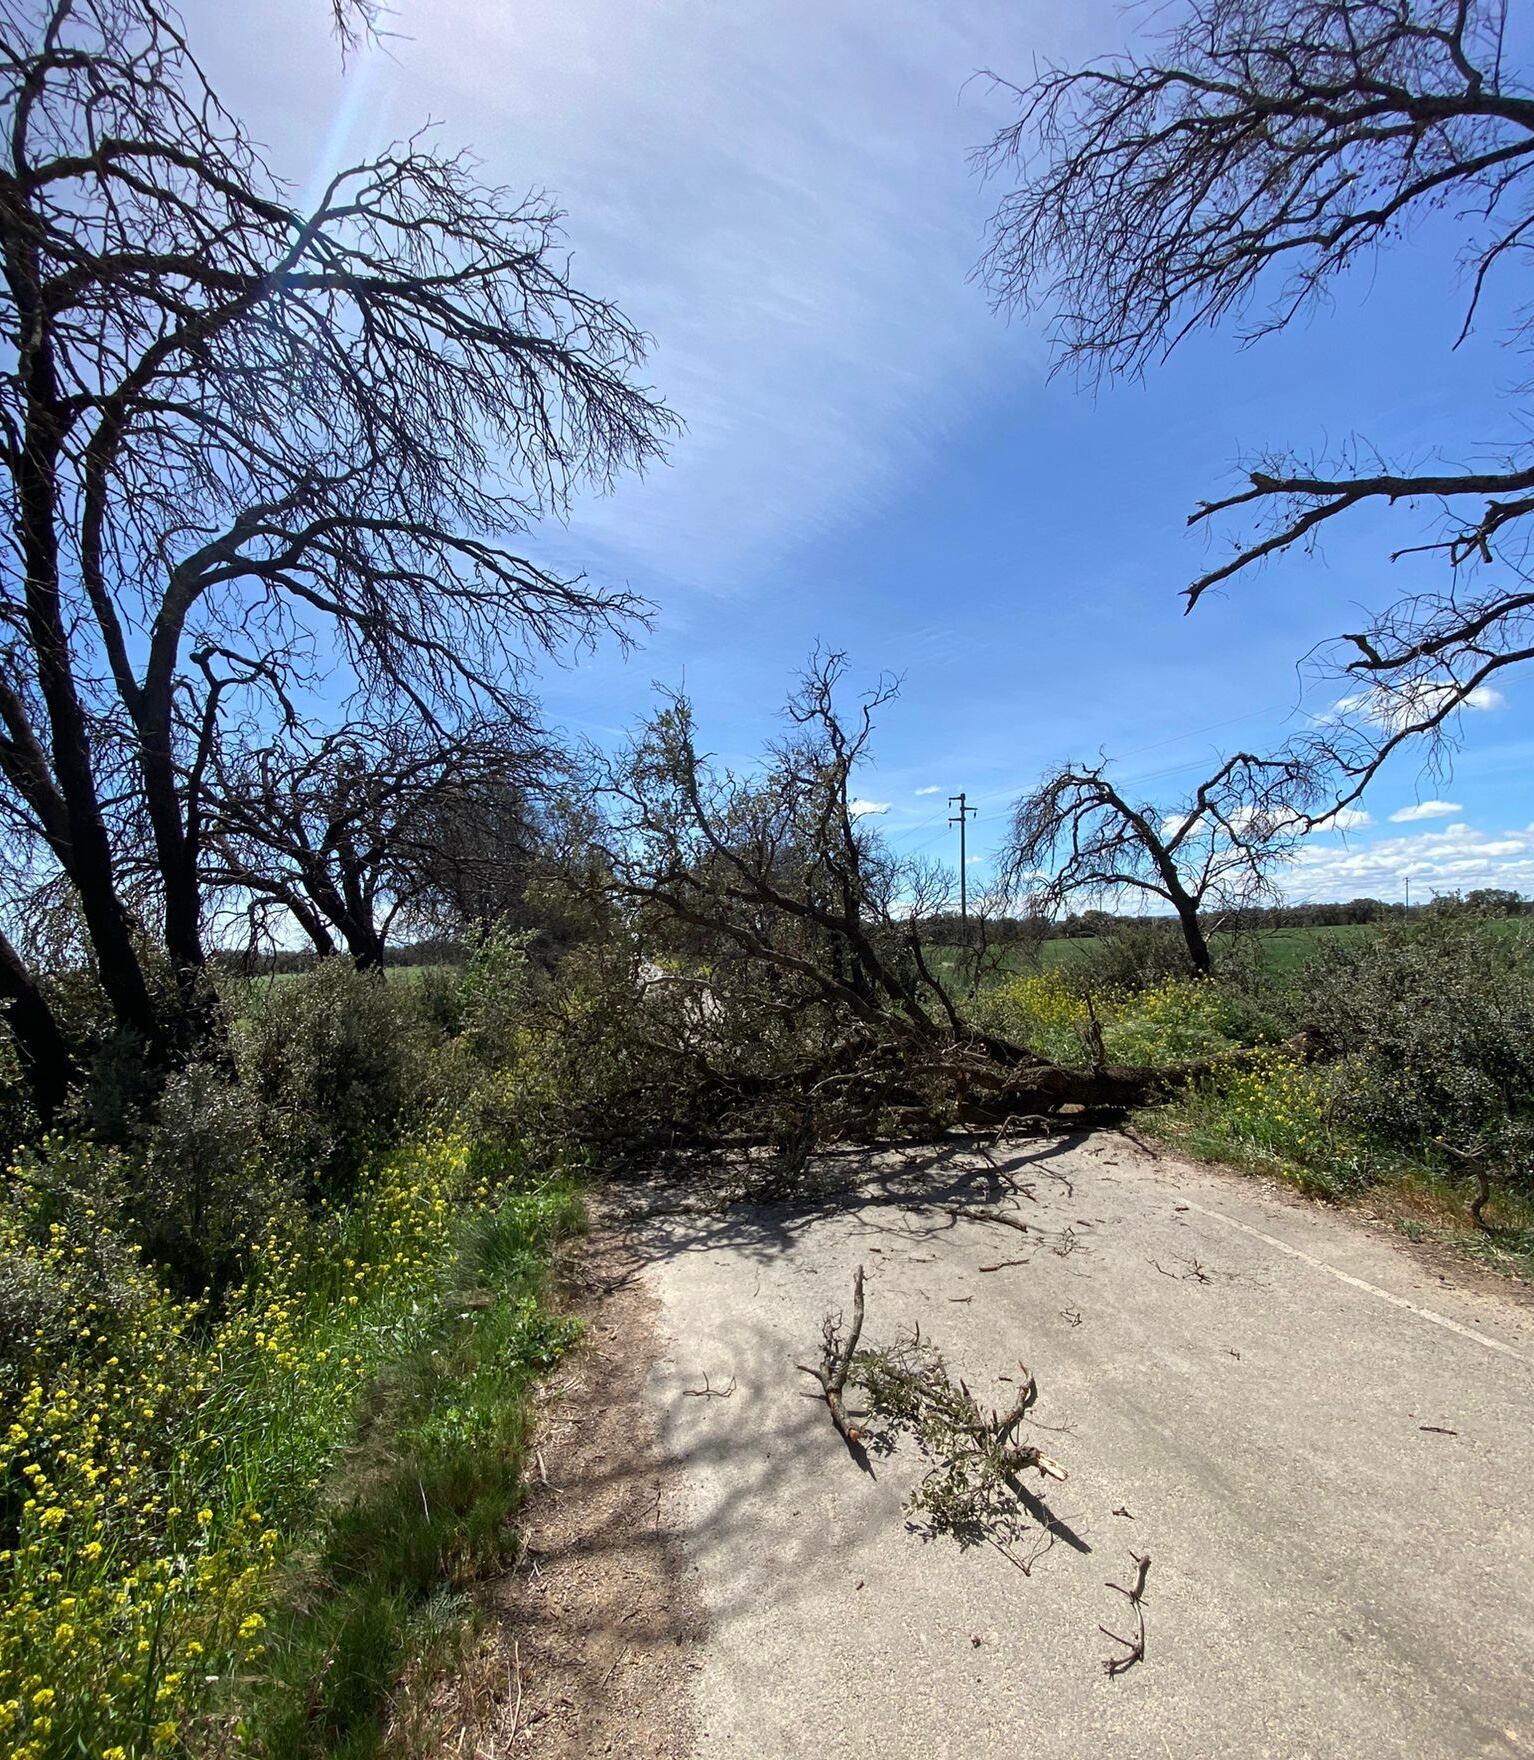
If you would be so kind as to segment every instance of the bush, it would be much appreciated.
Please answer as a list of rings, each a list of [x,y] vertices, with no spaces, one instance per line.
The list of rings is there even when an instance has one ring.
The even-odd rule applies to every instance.
[[[1081,954],[1061,966],[1072,987],[1084,995],[1109,990],[1136,991],[1190,976],[1190,963],[1186,943],[1175,921],[1130,921],[1117,924],[1113,930],[1084,942]]]
[[[218,1307],[172,1296],[103,1216],[121,1165],[109,1151],[54,1143],[10,1172],[0,1209],[0,1297],[23,1322],[5,1328],[0,1370],[0,1731],[4,1751],[33,1760],[111,1753],[227,1752],[241,1703],[269,1696],[275,1722],[299,1706],[290,1753],[319,1754],[328,1734],[352,1736],[363,1754],[404,1648],[399,1639],[438,1590],[508,1544],[526,1387],[570,1341],[572,1327],[537,1304],[549,1243],[579,1223],[578,1202],[558,1181],[499,1196],[471,1183],[465,1142],[441,1136],[367,1170],[352,1203],[289,1211],[252,1244],[249,1275]],[[375,1401],[351,1495],[337,1496],[332,1472],[354,1444],[363,1399]],[[320,1523],[318,1578],[300,1545]],[[303,1578],[296,1611],[285,1613],[293,1573]]]
[[[474,1057],[488,1068],[501,1068],[514,1058],[533,995],[536,975],[528,954],[534,933],[493,923],[483,930],[462,973],[460,985],[462,1032]]]
[[[127,1169],[119,1151],[53,1134],[17,1156],[8,1169],[4,1186],[5,1224],[0,1230],[0,1397],[8,1396],[25,1376],[40,1366],[76,1356],[92,1328],[126,1326],[139,1309],[159,1296],[156,1284],[139,1263],[137,1251],[120,1228]]]
[[[1534,1150],[1534,956],[1522,935],[1498,933],[1480,911],[1451,906],[1390,923],[1365,940],[1329,944],[1298,974],[1294,1006],[1299,1016],[1347,1059],[1347,1075],[1338,1095],[1339,1114],[1360,1132],[1391,1145],[1444,1159],[1441,1144],[1479,1155],[1500,1175],[1530,1187],[1529,1162]]]
[[[280,1121],[249,1086],[238,1084],[224,1068],[195,1065],[168,1078],[160,1094],[155,1119],[138,1130],[124,1210],[146,1252],[168,1271],[183,1295],[218,1289],[242,1275],[248,1243],[261,1236],[295,1192],[298,1174],[284,1163]]]
[[[429,1035],[404,986],[390,983],[382,972],[360,973],[349,960],[339,957],[321,962],[313,971],[285,978],[252,991],[234,1031],[238,1075],[270,1116],[270,1126],[287,1167],[309,1172],[320,1190],[343,1191],[364,1160],[422,1122],[438,1095],[433,1090]]]

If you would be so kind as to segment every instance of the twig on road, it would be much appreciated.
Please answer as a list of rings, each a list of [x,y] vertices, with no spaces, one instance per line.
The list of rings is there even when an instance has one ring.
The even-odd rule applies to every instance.
[[[705,1370],[703,1387],[682,1389],[684,1397],[716,1398],[725,1399],[731,1397],[735,1392],[737,1387],[736,1378],[732,1375],[727,1387],[716,1390],[711,1387],[708,1373]]]
[[[1138,1628],[1134,1637],[1125,1637],[1100,1624],[1099,1630],[1114,1642],[1125,1647],[1124,1653],[1104,1658],[1103,1664],[1106,1674],[1114,1679],[1145,1658],[1146,1628],[1143,1602],[1151,1561],[1150,1553],[1139,1555],[1130,1553],[1138,1571],[1133,1584],[1129,1587],[1110,1582],[1104,1585],[1126,1597],[1137,1616]]]
[[[1029,1223],[996,1211],[963,1206],[943,1206],[945,1213],[952,1217],[1000,1224],[1024,1233],[1036,1232]]]
[[[860,1265],[855,1273],[852,1323],[844,1340],[841,1335],[841,1316],[824,1320],[822,1363],[818,1369],[796,1364],[800,1372],[813,1376],[820,1382],[824,1399],[836,1428],[858,1464],[871,1474],[872,1468],[863,1445],[859,1428],[848,1421],[843,1396],[864,1321],[864,1269]]]

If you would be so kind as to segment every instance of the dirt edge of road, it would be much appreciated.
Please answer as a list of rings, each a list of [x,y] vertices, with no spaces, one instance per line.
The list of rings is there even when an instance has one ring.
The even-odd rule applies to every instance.
[[[526,1755],[555,1760],[592,1756],[677,1760],[693,1749],[691,1682],[704,1625],[679,1538],[682,1490],[676,1469],[662,1461],[644,1388],[657,1348],[658,1302],[640,1279],[644,1261],[609,1219],[595,1213],[590,1235],[575,1247],[565,1267],[573,1311],[586,1325],[584,1341],[553,1376],[540,1408],[527,1466],[533,1487],[522,1520],[526,1547],[516,1569],[489,1590],[485,1641],[464,1672],[476,1710],[440,1751],[444,1754]]]

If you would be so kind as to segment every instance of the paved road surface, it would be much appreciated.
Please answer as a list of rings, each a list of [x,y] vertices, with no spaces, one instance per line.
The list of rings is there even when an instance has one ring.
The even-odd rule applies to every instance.
[[[769,1206],[648,1223],[646,1281],[661,1300],[661,1356],[648,1381],[663,1451],[681,1465],[684,1544],[710,1626],[695,1676],[699,1760],[787,1756],[1248,1757],[1534,1756],[1534,1306],[1486,1281],[1444,1271],[1388,1237],[1261,1183],[1146,1156],[1115,1135],[979,1158],[954,1153],[886,1163],[860,1195],[807,1211]],[[980,1396],[1004,1400],[1018,1358],[1038,1376],[1037,1439],[1072,1475],[1050,1491],[1057,1541],[1026,1577],[997,1552],[910,1533],[901,1509],[917,1469],[908,1456],[876,1461],[877,1480],[857,1471],[793,1364],[816,1359],[821,1315],[846,1304],[856,1264],[867,1267],[867,1344],[893,1339],[917,1321]],[[1131,1578],[1130,1550],[1151,1552],[1146,1662],[1111,1681],[1099,1623],[1125,1630],[1125,1603],[1104,1584]],[[1008,1207],[1053,1238],[1035,1251],[1013,1230],[945,1215],[943,1203]]]

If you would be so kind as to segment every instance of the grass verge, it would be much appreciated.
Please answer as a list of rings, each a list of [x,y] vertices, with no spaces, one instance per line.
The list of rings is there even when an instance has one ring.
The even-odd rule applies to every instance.
[[[457,1656],[472,1624],[473,1604],[466,1592],[476,1580],[508,1562],[518,1540],[513,1520],[522,1499],[529,1393],[576,1337],[577,1323],[545,1306],[549,1251],[556,1239],[582,1226],[580,1199],[565,1185],[517,1195],[465,1222],[441,1296],[408,1353],[383,1371],[370,1390],[361,1439],[336,1477],[315,1535],[291,1566],[267,1651],[268,1666],[241,1724],[244,1743],[272,1760],[362,1760],[379,1752],[385,1739],[396,1754],[430,1740],[430,1687]]]
[[[420,1688],[464,1626],[466,1585],[512,1547],[529,1390],[575,1333],[543,1300],[553,1242],[581,1225],[580,1200],[567,1180],[532,1174],[513,1155],[494,1165],[449,1134],[387,1157],[346,1205],[283,1216],[251,1250],[249,1278],[212,1309],[173,1298],[106,1222],[74,1150],[12,1170],[0,1219],[0,1298],[31,1330],[11,1333],[0,1369],[0,1754],[11,1760],[243,1752],[275,1757],[370,1755],[405,1729]]]
[[[1330,1085],[1340,1078],[1336,1069],[1308,1068],[1277,1050],[1262,1063],[1191,1089],[1169,1104],[1147,1110],[1136,1120],[1140,1128],[1188,1157],[1272,1177],[1310,1197],[1333,1202],[1390,1225],[1406,1238],[1447,1248],[1499,1272],[1534,1282],[1534,1199],[1498,1186],[1479,1229],[1466,1213],[1471,1187],[1425,1162],[1381,1147],[1339,1126],[1333,1118]]]

